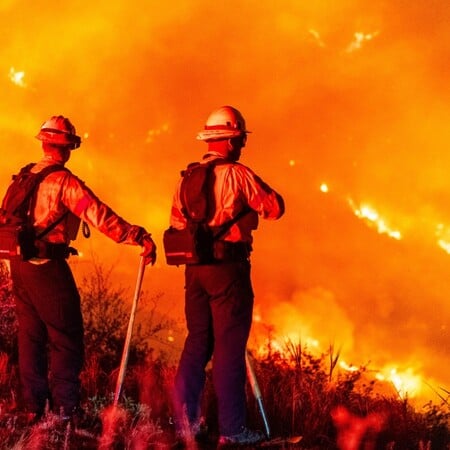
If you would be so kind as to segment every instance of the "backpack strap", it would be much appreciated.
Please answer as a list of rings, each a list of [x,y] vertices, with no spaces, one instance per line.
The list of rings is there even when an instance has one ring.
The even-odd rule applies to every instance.
[[[53,229],[68,215],[68,211],[66,211],[54,222],[47,226],[42,232],[37,235],[36,234],[36,239],[40,239],[47,234]]]
[[[220,225],[218,230],[213,236],[213,240],[217,240],[221,237],[230,229],[232,225],[236,223],[243,217],[253,210],[249,207],[246,207],[238,213],[235,217]]]
[[[58,171],[64,171],[70,173],[69,169],[57,164],[55,164],[46,167],[36,174],[37,176],[35,185],[31,192],[32,197],[29,209],[31,215],[36,205],[37,197],[37,193],[38,187],[43,180],[51,173]],[[46,235],[60,223],[68,215],[68,211],[66,211],[54,222],[49,225],[40,233],[36,235],[36,239],[40,239]]]

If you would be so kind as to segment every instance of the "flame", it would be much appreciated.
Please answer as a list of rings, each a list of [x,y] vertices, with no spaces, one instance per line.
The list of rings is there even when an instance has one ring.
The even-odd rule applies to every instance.
[[[399,396],[403,399],[417,396],[421,392],[422,380],[420,376],[414,373],[413,368],[408,368],[400,372],[397,367],[385,367],[383,370],[376,374],[376,378],[381,381],[386,381],[391,382]]]
[[[341,361],[339,364],[340,367],[344,370],[350,372],[356,372],[361,369],[360,368],[355,366],[351,364],[347,364],[345,361]]]
[[[443,249],[446,253],[450,254],[450,228],[445,226],[444,224],[438,224],[436,228],[436,233],[435,233],[438,239],[437,242],[438,246]]]
[[[376,227],[378,232],[381,234],[386,234],[390,237],[394,239],[399,240],[403,237],[400,231],[392,229],[386,224],[385,220],[381,218],[379,214],[375,209],[368,205],[363,204],[358,207],[355,206],[353,201],[349,198],[349,203],[353,210],[355,215],[359,218],[365,221],[371,225]]]
[[[375,372],[374,378],[379,381],[388,382],[394,387],[397,394],[403,399],[416,397],[421,394],[423,382],[422,377],[414,372],[412,368],[401,370],[391,365],[381,370]],[[257,356],[263,358],[269,356],[274,353],[280,355],[286,362],[294,364],[292,360],[293,350],[296,346],[301,347],[301,344],[294,344],[300,341],[297,334],[293,333],[282,340],[277,338],[267,339],[265,343],[256,350]],[[319,354],[321,353],[319,341],[313,338],[309,337],[304,340],[304,348],[307,348],[309,352]],[[344,360],[340,360],[339,367],[343,370],[349,372],[358,372],[362,368],[348,363]]]
[[[294,365],[295,363],[293,356],[296,348],[301,348],[308,349],[308,352],[318,355],[324,354],[321,348],[318,340],[311,337],[301,339],[298,333],[291,333],[282,338],[278,337],[269,337],[265,339],[264,343],[257,348],[255,352],[258,357],[262,358],[269,357],[274,354],[278,354],[286,363]],[[379,381],[386,382],[393,386],[397,394],[401,399],[418,397],[422,392],[423,381],[421,376],[413,371],[415,369],[409,368],[401,370],[393,363],[380,370],[375,371],[374,378]],[[340,360],[338,365],[343,370],[349,372],[358,372],[362,368],[348,363],[344,360]]]
[[[262,324],[262,317],[256,310],[253,319],[254,323],[262,325],[264,330],[268,335],[258,340],[263,342],[256,346],[256,353],[258,357],[264,358],[270,356],[270,354],[277,353],[288,361],[290,358],[290,349],[296,346],[305,346],[305,348],[316,350],[320,350],[320,344],[319,340],[303,333],[300,333],[296,331],[291,331],[281,335],[276,335],[274,332],[274,327]]]
[[[387,225],[385,220],[381,218],[377,210],[366,204],[361,204],[358,208],[353,201],[349,198],[348,202],[356,216],[372,226],[376,227],[378,232],[381,234],[385,234],[394,239],[399,240],[403,238],[402,233],[398,230],[394,230]],[[436,224],[435,235],[437,239],[436,244],[447,253],[450,254],[450,228],[442,223]],[[321,184],[321,192],[326,192],[328,188]]]
[[[290,333],[289,335],[282,337],[268,338],[255,349],[255,353],[258,357],[263,359],[275,354],[279,355],[287,363],[295,364],[292,360],[297,348],[304,348],[310,351],[320,353],[320,342],[316,339],[309,337],[303,338],[301,339],[297,333]]]
[[[413,368],[408,368],[400,371],[397,367],[390,365],[375,373],[375,379],[383,382],[387,382],[393,385],[398,395],[403,399],[416,397],[421,393],[423,382],[422,377],[414,372]],[[360,368],[351,364],[347,364],[343,359],[338,365],[344,370],[350,372],[357,372]]]
[[[438,242],[438,246],[442,248],[446,253],[450,254],[450,242],[448,241],[442,240],[444,239],[439,239]]]
[[[309,29],[308,31],[310,35],[312,35],[317,45],[322,48],[326,47],[325,43],[322,39],[320,34],[317,30],[313,29]]]

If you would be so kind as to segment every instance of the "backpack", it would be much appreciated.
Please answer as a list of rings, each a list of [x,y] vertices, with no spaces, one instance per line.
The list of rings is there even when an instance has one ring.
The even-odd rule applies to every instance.
[[[215,245],[217,241],[233,224],[250,211],[249,209],[244,209],[235,217],[219,227],[211,228],[208,224],[209,220],[213,217],[216,207],[214,203],[214,166],[228,162],[222,159],[215,159],[205,163],[191,163],[181,174],[183,178],[180,187],[180,199],[182,206],[181,211],[187,220],[187,225],[185,229],[179,230],[172,227],[164,231],[163,241],[167,265],[196,264],[209,264],[215,262]]]
[[[214,175],[214,166],[223,160],[216,159],[202,164],[198,162],[189,164],[187,168],[181,172],[183,178],[180,187],[180,199],[182,206],[181,211],[188,221],[185,229],[179,230],[172,227],[164,231],[163,241],[167,265],[194,264],[207,263],[213,260],[213,233],[207,222],[214,212],[213,197]]]
[[[8,259],[12,257],[20,256],[22,259],[27,260],[37,255],[37,249],[35,246],[35,241],[41,238],[57,225],[64,218],[65,214],[54,223],[50,225],[42,232],[36,235],[33,225],[33,212],[36,200],[36,193],[39,185],[47,175],[55,171],[69,170],[59,165],[51,165],[36,173],[31,172],[31,168],[36,164],[31,163],[21,169],[19,173],[13,176],[13,181],[8,188],[2,202],[0,213],[0,258]]]
[[[224,160],[216,159],[206,163],[192,163],[188,165],[187,169],[181,172],[183,179],[180,188],[180,200],[182,204],[182,213],[187,219],[195,223],[203,223],[208,222],[213,215],[215,210],[213,189],[215,180],[214,175],[214,167]]]

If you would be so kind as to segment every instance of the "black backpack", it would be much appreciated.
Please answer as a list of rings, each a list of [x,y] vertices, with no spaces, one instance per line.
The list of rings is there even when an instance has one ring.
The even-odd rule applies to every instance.
[[[194,264],[207,264],[215,262],[214,249],[215,243],[233,224],[250,211],[250,209],[244,209],[237,216],[218,227],[212,228],[208,226],[209,220],[213,217],[216,207],[214,203],[214,186],[215,180],[214,167],[219,164],[223,164],[229,162],[222,159],[215,159],[205,163],[191,163],[181,174],[183,178],[180,187],[180,199],[182,206],[182,212],[188,221],[185,229],[179,230],[171,227],[164,232],[163,241],[167,265]]]
[[[164,232],[163,241],[167,265],[198,264],[213,262],[213,232],[207,224],[209,218],[214,212],[215,208],[213,204],[214,166],[223,160],[216,159],[202,164],[197,162],[189,164],[187,168],[180,173],[183,177],[180,188],[180,200],[182,204],[182,212],[188,221],[185,229],[179,230],[171,227]]]
[[[206,223],[214,214],[215,210],[213,189],[215,181],[214,172],[214,167],[218,164],[226,162],[221,159],[216,159],[203,164],[198,162],[189,164],[187,168],[181,172],[183,178],[180,188],[180,200],[182,204],[182,212],[188,221],[196,223]]]
[[[52,165],[46,167],[38,173],[31,172],[31,168],[36,164],[31,163],[21,169],[19,173],[13,176],[13,181],[8,188],[6,193],[3,199],[0,211],[0,258],[4,258],[8,259],[17,256],[21,256],[25,261],[36,255],[35,241],[41,238],[57,225],[64,218],[65,214],[55,222],[50,225],[37,236],[33,226],[33,212],[36,200],[36,193],[39,185],[47,175],[55,171],[68,170],[60,165]]]

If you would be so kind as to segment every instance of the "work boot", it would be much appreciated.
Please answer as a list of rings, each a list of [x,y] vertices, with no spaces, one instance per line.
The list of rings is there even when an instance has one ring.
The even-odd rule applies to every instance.
[[[265,439],[265,435],[260,431],[255,430],[251,430],[243,426],[239,433],[232,435],[220,435],[218,443],[220,447],[235,446],[242,446],[255,444],[260,442]]]
[[[73,429],[83,428],[84,423],[85,419],[85,411],[80,407],[78,406],[73,408],[62,408],[64,407],[59,408],[59,411],[55,411],[54,413],[56,421],[61,425],[65,425],[70,424]]]

